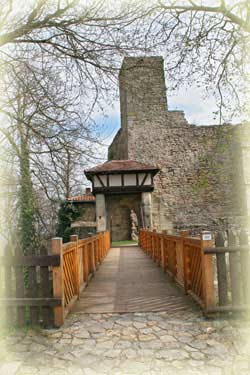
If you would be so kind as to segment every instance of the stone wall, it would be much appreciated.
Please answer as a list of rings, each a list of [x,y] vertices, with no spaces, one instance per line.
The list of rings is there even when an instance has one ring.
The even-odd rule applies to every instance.
[[[113,159],[131,159],[157,166],[162,170],[154,179],[155,189],[152,196],[153,218],[153,226],[158,230],[191,227],[200,227],[214,229],[226,218],[233,216],[241,216],[246,214],[243,196],[243,185],[238,182],[242,180],[242,152],[239,146],[239,139],[237,135],[243,126],[224,125],[220,126],[199,126],[189,125],[182,111],[167,111],[167,104],[163,68],[163,59],[159,57],[152,58],[125,58],[120,75],[121,115],[121,122],[122,126],[109,149],[109,157]]]
[[[118,159],[119,160],[124,160],[128,159],[128,139],[126,130],[122,129],[120,129],[116,135],[113,141],[111,146],[109,147],[108,154],[108,160]]]
[[[175,226],[180,229],[187,226],[200,226],[204,227],[214,225],[223,217],[242,214],[238,209],[235,181],[237,180],[233,166],[236,145],[232,142],[231,137],[230,127],[219,127],[161,128],[151,125],[145,137],[138,127],[132,130],[130,139],[128,157],[146,163],[157,165],[161,170],[154,180],[155,188],[152,198],[153,214],[153,225],[159,229],[170,229]]]

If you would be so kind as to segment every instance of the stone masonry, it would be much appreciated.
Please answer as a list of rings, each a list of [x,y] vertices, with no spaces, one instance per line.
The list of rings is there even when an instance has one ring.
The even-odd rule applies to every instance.
[[[241,217],[247,215],[246,208],[246,182],[243,181],[242,152],[240,135],[243,134],[244,141],[249,135],[249,126],[238,125],[202,126],[189,125],[186,120],[183,111],[168,111],[164,76],[163,61],[162,57],[149,57],[139,58],[129,57],[124,59],[120,74],[121,127],[109,148],[109,159],[129,159],[152,164],[160,168],[160,172],[154,178],[155,189],[152,195],[152,205],[153,227],[159,230],[167,229],[171,230],[192,227],[214,229],[232,217]],[[244,152],[249,156],[249,147],[244,147]]]
[[[58,330],[27,331],[21,330],[14,332],[6,338],[0,338],[0,373],[4,375],[107,375],[228,375],[249,374],[250,368],[250,360],[249,353],[250,343],[249,339],[250,329],[249,323],[237,321],[220,320],[208,321],[180,314],[173,316],[163,312],[159,313],[111,314],[71,314],[68,318],[65,325]]]

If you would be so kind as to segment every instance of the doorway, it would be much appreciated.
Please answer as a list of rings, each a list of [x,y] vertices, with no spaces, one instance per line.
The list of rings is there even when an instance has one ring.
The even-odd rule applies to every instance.
[[[138,230],[141,225],[140,210],[141,194],[139,193],[137,194],[130,194],[110,195],[106,196],[107,213],[108,227],[111,233],[111,237],[112,241],[118,241],[131,240],[131,222],[130,215],[132,209],[136,213],[138,221]]]

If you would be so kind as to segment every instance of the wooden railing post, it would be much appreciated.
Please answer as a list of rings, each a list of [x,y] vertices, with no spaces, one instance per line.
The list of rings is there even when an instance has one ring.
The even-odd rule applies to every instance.
[[[101,244],[100,259],[100,264],[102,262],[103,252],[104,238],[104,233],[102,233],[101,238]]]
[[[84,273],[83,271],[84,277],[84,281],[88,284],[89,269],[88,254],[88,243],[87,241],[84,245],[83,250],[83,265],[84,271],[83,269]]]
[[[228,288],[227,273],[226,258],[225,253],[217,253],[216,255],[217,267],[218,287],[219,305],[220,305],[224,306],[228,304]],[[219,247],[224,247],[224,236],[223,232],[218,232],[215,239],[215,245]]]
[[[162,238],[161,234],[158,234],[158,238],[157,245],[158,249],[157,250],[157,263],[160,267],[161,263],[161,236]]]
[[[93,239],[93,241],[91,243],[90,258],[91,262],[90,260],[90,272],[93,273],[96,271],[95,262],[95,241],[97,240]]]
[[[161,265],[164,271],[165,273],[166,271],[166,247],[165,247],[167,232],[168,234],[167,230],[163,230],[162,232],[161,241]]]
[[[111,245],[111,232],[108,232],[108,249],[110,249]]]
[[[64,286],[63,263],[63,257],[62,242],[62,238],[53,238],[52,241],[52,254],[59,255],[60,255],[60,266],[55,266],[52,268],[53,276],[53,294],[54,298],[60,298],[61,300],[61,305],[59,306],[54,307],[54,323],[56,327],[61,327],[64,323]]]
[[[203,300],[206,310],[210,307],[214,306],[215,302],[214,283],[213,260],[212,255],[206,254],[204,254],[204,249],[213,247],[214,243],[212,239],[212,234],[209,232],[205,233],[207,234],[202,233],[201,236],[201,255],[202,277],[202,288]]]
[[[100,263],[101,263],[103,259],[103,255],[104,243],[104,233],[102,233],[101,238],[101,244],[100,259]]]
[[[154,262],[155,260],[155,234],[156,230],[154,228],[152,235],[152,243],[151,256]]]
[[[98,268],[98,255],[100,243],[100,234],[98,234],[97,237],[95,249],[95,266],[97,270]]]
[[[164,260],[165,256],[164,251],[164,234],[162,234],[160,238],[160,265],[163,269],[165,268],[165,264]]]
[[[239,261],[239,256],[237,252],[229,252],[229,263],[230,275],[231,289],[232,301],[232,305],[239,306],[241,302],[241,282],[240,277],[241,273]],[[237,245],[236,240],[236,236],[232,233],[234,232],[230,231],[228,237],[228,245],[231,247],[236,247]]]
[[[146,254],[150,253],[149,252],[150,240],[150,233],[146,232],[146,248],[145,246]]]
[[[249,251],[242,251],[240,254],[241,272],[242,276],[243,294],[243,298],[244,302],[246,305],[250,305],[250,271],[249,273],[250,265],[250,256]],[[248,235],[246,231],[242,229],[240,232],[240,238],[239,238],[241,247],[242,246],[249,246]]]
[[[80,269],[82,265],[81,259],[78,246],[78,235],[71,235],[70,238],[70,242],[74,242],[76,243],[75,252],[74,262],[75,262],[74,268],[75,270],[75,285],[76,289],[75,292],[77,296],[78,300],[80,297],[80,288],[81,280],[80,273]]]
[[[179,284],[183,285],[184,283],[184,263],[183,244],[183,237],[180,237],[176,242],[176,272],[177,270],[176,280],[177,280]]]
[[[183,266],[184,274],[184,290],[187,295],[191,285],[190,273],[191,275],[190,264],[190,251],[189,247],[185,245],[185,240],[183,237],[182,241],[183,247],[183,262],[184,268]]]

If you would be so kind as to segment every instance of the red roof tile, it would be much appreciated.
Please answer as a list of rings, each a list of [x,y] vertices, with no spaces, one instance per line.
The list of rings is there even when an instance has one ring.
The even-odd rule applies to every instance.
[[[143,170],[147,171],[155,171],[160,170],[154,166],[147,165],[133,160],[111,160],[99,165],[85,171],[86,174],[91,174],[101,172],[114,172],[139,171]]]
[[[68,201],[77,202],[96,201],[95,200],[95,196],[92,194],[86,194],[82,195],[79,195],[67,198]]]

